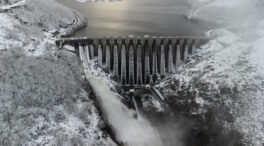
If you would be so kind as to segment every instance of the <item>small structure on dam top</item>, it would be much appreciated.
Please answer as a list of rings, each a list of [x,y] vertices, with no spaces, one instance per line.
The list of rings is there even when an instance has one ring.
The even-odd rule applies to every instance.
[[[197,48],[209,40],[209,38],[203,37],[149,37],[151,36],[137,37],[131,36],[129,37],[97,37],[75,38],[67,38],[56,40],[56,44],[60,49],[65,45],[70,45],[75,48],[74,52],[78,55],[84,64],[89,64],[90,60],[96,59],[98,66],[104,69],[107,73],[111,74],[114,80],[121,85],[124,90],[127,91],[133,89],[141,91],[140,89],[148,87],[150,93],[159,99],[157,100],[162,100],[161,94],[157,93],[158,91],[154,89],[154,85],[164,78],[174,73],[176,68],[187,61],[188,57],[189,56],[194,54]]]

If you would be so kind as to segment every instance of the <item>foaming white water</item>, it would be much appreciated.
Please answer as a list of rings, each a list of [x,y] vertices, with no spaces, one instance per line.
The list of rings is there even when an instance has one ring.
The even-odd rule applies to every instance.
[[[89,77],[88,81],[95,94],[96,98],[98,102],[104,118],[115,134],[118,141],[124,143],[125,146],[162,146],[162,143],[158,133],[143,116],[140,119],[136,119],[131,116],[131,112],[126,106],[121,103],[119,99],[102,80],[96,77]]]

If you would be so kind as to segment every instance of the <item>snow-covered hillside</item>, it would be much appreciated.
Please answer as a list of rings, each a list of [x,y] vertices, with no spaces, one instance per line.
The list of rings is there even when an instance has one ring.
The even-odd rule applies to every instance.
[[[225,27],[210,31],[208,35],[215,38],[202,47],[201,51],[193,57],[187,65],[179,69],[179,73],[174,75],[171,80],[162,83],[164,88],[163,92],[167,97],[168,100],[176,101],[181,100],[188,105],[188,101],[193,101],[196,106],[193,106],[189,109],[193,115],[208,115],[211,111],[213,114],[212,119],[215,119],[215,123],[222,126],[226,135],[232,131],[238,131],[242,136],[242,141],[245,146],[262,146],[264,143],[264,129],[263,125],[264,105],[264,61],[263,57],[264,51],[264,36],[263,31],[264,27],[263,2],[257,0],[253,1],[247,0],[227,0],[229,1],[218,0],[214,1],[206,2],[206,6],[201,4],[199,12],[192,17],[196,19],[210,19],[222,21]],[[228,143],[236,144],[235,141]]]
[[[0,146],[29,145],[33,146],[40,145],[58,145],[69,146],[74,145],[107,146],[116,145],[105,130],[105,125],[99,114],[90,95],[90,91],[85,85],[82,75],[83,71],[75,54],[68,53],[63,51],[58,53],[55,48],[54,41],[56,36],[66,32],[71,33],[77,28],[86,24],[86,19],[76,12],[59,4],[55,1],[51,0],[27,0],[25,5],[19,7],[11,8],[12,10],[0,14],[0,112]],[[75,21],[78,17],[78,23]],[[59,58],[56,56],[63,56]]]
[[[103,120],[100,118],[98,110],[95,108],[94,103],[89,97],[89,90],[84,87],[84,81],[81,77],[82,70],[79,66],[79,62],[76,58],[70,54],[64,53],[62,58],[58,59],[49,53],[43,56],[37,58],[32,56],[26,56],[20,48],[15,48],[1,53],[0,60],[1,75],[0,92],[0,141],[1,145],[10,146],[23,144],[30,145],[101,145],[115,145],[109,138],[108,134],[100,130],[105,127]]]
[[[52,0],[41,1],[33,0],[27,0],[24,6],[12,9],[12,12],[8,13],[0,13],[1,17],[0,18],[1,23],[0,36],[0,50],[4,49],[8,49],[12,47],[21,46],[26,50],[32,55],[41,55],[47,50],[51,50],[49,44],[53,43],[55,36],[65,35],[69,35],[73,33],[77,29],[86,25],[86,18],[85,18],[77,12],[63,6]]]

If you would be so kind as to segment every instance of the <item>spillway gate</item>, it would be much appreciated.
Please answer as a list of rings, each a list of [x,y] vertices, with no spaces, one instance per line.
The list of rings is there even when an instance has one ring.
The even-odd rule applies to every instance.
[[[97,59],[98,63],[98,66],[102,67],[105,71],[111,74],[115,80],[123,86],[127,86],[131,87],[137,86],[141,86],[149,84],[154,84],[165,77],[173,73],[177,67],[186,62],[189,56],[194,54],[199,47],[203,44],[209,40],[205,37],[132,37],[134,38],[129,37],[125,38],[119,37],[87,37],[85,38],[68,38],[56,40],[56,44],[60,49],[65,45],[69,45],[75,48],[74,52],[79,56],[82,62],[89,64],[88,62],[93,59]]]

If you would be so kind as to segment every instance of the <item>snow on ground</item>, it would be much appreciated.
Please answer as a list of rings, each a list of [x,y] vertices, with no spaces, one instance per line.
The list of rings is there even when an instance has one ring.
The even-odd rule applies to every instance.
[[[22,0],[0,0],[0,5],[10,5],[20,2]]]
[[[12,4],[6,5],[4,5],[0,6],[0,11],[3,10],[10,10],[10,9],[22,6],[25,4],[26,0],[20,0],[22,1],[12,2]]]
[[[39,0],[27,0],[26,5],[22,7],[14,8],[11,13],[0,13],[1,17],[0,20],[2,20],[0,26],[2,28],[0,31],[0,49],[7,49],[11,47],[18,46],[23,46],[27,51],[29,55],[33,55],[37,56],[43,54],[47,50],[52,50],[50,45],[52,45],[56,35],[69,35],[73,33],[77,29],[86,25],[86,19],[77,12],[63,6],[52,0]]]
[[[223,124],[226,129],[239,131],[242,135],[244,144],[248,146],[262,146],[264,143],[264,129],[263,125],[264,119],[264,61],[263,57],[264,51],[264,39],[263,30],[264,26],[263,21],[264,20],[263,11],[264,6],[262,1],[236,0],[227,1],[219,0],[215,0],[198,11],[196,18],[217,19],[221,20],[226,24],[224,28],[211,31],[207,34],[216,38],[212,40],[208,44],[204,45],[199,53],[191,58],[190,63],[178,70],[181,73],[176,75],[173,78],[180,82],[176,85],[178,92],[188,88],[195,93],[195,100],[197,104],[200,104],[200,108],[194,113],[207,112],[208,107],[217,109],[216,117],[219,113],[218,121]],[[219,9],[223,12],[217,14],[211,11]],[[225,118],[231,114],[232,120]],[[164,86],[171,85],[168,81]],[[167,90],[168,93],[174,93],[170,90]],[[239,16],[236,12],[240,12]],[[229,13],[224,12],[225,10]]]
[[[54,56],[55,48],[54,41],[56,36],[65,31],[70,27],[70,32],[86,22],[85,18],[76,12],[59,4],[55,1],[51,0],[27,0],[25,6],[13,8],[10,12],[0,13],[0,91],[0,145],[10,146],[17,145],[61,145],[65,146],[78,145],[101,146],[114,146],[116,145],[111,139],[107,132],[104,132],[105,125],[93,103],[89,95],[90,90],[86,89],[84,81],[81,75],[83,72],[78,60],[75,55],[64,51],[60,52],[62,57],[58,58]],[[77,18],[78,23],[75,23]]]
[[[4,146],[25,144],[30,145],[93,145],[97,146],[106,145],[106,146],[115,145],[109,137],[107,133],[103,132],[99,129],[104,128],[104,123],[100,117],[98,112],[83,85],[84,81],[81,77],[82,70],[76,57],[67,53],[63,53],[63,57],[59,59],[50,54],[36,58],[32,56],[26,56],[21,49],[16,48],[1,53],[0,60],[0,77],[1,81],[0,86],[0,141]]]
[[[14,39],[8,39],[9,35],[8,37],[8,31],[10,32],[11,30],[15,30],[15,26],[13,25],[18,24],[19,24],[19,22],[13,18],[6,14],[0,13],[0,19],[1,23],[0,28],[0,50],[4,49],[8,49],[6,48],[13,45],[16,46],[22,45],[22,42],[18,41]],[[15,37],[19,37],[21,36],[17,36]]]

